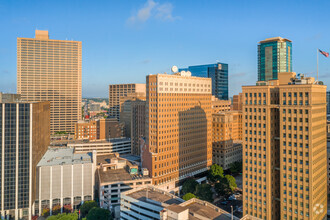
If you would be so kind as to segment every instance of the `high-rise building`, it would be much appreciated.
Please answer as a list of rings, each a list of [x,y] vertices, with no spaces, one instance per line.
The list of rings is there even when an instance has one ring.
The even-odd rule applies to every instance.
[[[81,119],[81,103],[82,99],[81,78],[81,41],[55,40],[49,38],[48,31],[44,31],[36,30],[35,34],[35,38],[17,38],[17,93],[21,94],[22,100],[29,101],[50,101],[51,105],[50,128],[52,134],[57,132],[64,131],[70,133],[74,133],[74,126],[77,121]]]
[[[186,68],[179,69],[179,71],[190,71],[192,76],[210,78],[212,79],[212,95],[221,100],[227,100],[229,99],[228,94],[228,64],[218,62],[214,64],[190,66]]]
[[[117,119],[118,121],[120,118],[120,108],[122,103],[120,101],[120,97],[125,96],[130,93],[135,93],[144,94],[145,97],[146,89],[146,85],[144,84],[112,84],[114,85],[109,85],[109,112],[110,116]]]
[[[32,213],[32,205],[35,200],[36,190],[36,167],[38,162],[46,151],[50,143],[50,102],[31,103],[23,102],[8,102],[6,103],[0,103],[0,151],[0,196],[0,203],[1,219],[31,219]]]
[[[232,110],[235,110],[242,111],[242,107],[243,101],[242,103],[243,96],[242,98],[242,93],[239,93],[239,95],[233,95],[233,101]]]
[[[327,91],[326,93],[327,107],[327,115],[330,115],[330,103],[329,105],[330,101],[330,91]]]
[[[264,219],[325,219],[327,207],[327,183],[326,120],[326,86],[317,84],[313,78],[301,75],[298,79],[295,73],[278,73],[278,80],[274,80],[257,82],[257,86],[243,86],[243,190],[243,208],[244,214],[249,214]]]
[[[128,93],[127,95],[120,97],[120,104],[121,102],[120,111],[120,122],[123,122],[125,125],[125,136],[127,137],[131,137],[131,128],[132,120],[136,120],[135,119],[132,115],[132,106],[134,102],[144,101],[144,104],[146,99],[146,94],[144,93]]]
[[[153,179],[153,184],[159,187],[170,191],[178,189],[179,181],[187,177],[203,173],[212,163],[212,137],[211,80],[210,78],[196,77],[192,77],[188,72],[182,72],[171,75],[165,74],[148,75],[146,80],[147,84],[147,93],[146,143],[142,150],[142,166],[148,169]]]
[[[140,156],[141,152],[140,145],[140,138],[145,137],[146,135],[145,131],[146,117],[146,101],[140,100],[135,100],[131,105],[131,148],[132,146],[131,153],[134,155]]]
[[[274,80],[278,79],[278,72],[292,72],[292,42],[287,39],[279,37],[275,37],[273,38],[269,38],[259,42],[258,49],[258,81],[263,81]]]

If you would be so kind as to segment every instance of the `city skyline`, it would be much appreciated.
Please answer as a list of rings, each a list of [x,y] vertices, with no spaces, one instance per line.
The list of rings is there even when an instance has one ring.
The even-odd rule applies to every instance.
[[[84,1],[65,3],[37,2],[33,4],[25,2],[18,2],[12,3],[8,1],[0,2],[0,24],[6,31],[6,35],[0,36],[1,41],[5,42],[0,47],[0,74],[2,78],[0,85],[1,91],[15,93],[16,83],[16,47],[17,37],[23,36],[32,38],[36,29],[50,31],[50,39],[65,39],[82,41],[83,46],[82,57],[83,61],[82,72],[82,79],[83,97],[107,97],[108,84],[131,83],[145,83],[145,75],[165,72],[170,73],[169,67],[173,65],[182,66],[188,66],[214,63],[218,61],[229,64],[229,97],[241,91],[240,85],[253,84],[257,78],[257,43],[266,38],[279,36],[293,40],[293,71],[316,77],[316,48],[329,52],[330,44],[325,37],[330,34],[325,27],[328,20],[319,15],[326,13],[326,9],[330,6],[330,2],[307,3],[298,5],[298,1],[286,2],[286,7],[260,2],[235,4],[226,2],[210,1],[208,5],[197,2],[188,5],[184,2],[164,1],[129,1],[125,3],[102,2],[97,5],[91,5]],[[319,57],[319,78],[327,85],[330,81],[330,68],[325,57]],[[273,13],[282,14],[276,19],[266,9],[271,7]],[[61,13],[61,17],[55,16]]]

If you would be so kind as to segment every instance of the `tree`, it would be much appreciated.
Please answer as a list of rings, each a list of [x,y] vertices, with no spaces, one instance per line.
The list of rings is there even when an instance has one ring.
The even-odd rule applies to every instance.
[[[96,202],[93,200],[89,201],[85,201],[80,207],[80,211],[82,216],[86,216],[93,207],[98,207]]]
[[[42,216],[47,218],[50,214],[50,209],[48,208],[44,208],[42,211],[41,216],[42,214]]]
[[[199,199],[204,200],[209,202],[213,202],[213,194],[211,188],[211,186],[207,184],[199,184],[198,186],[197,184],[196,191],[196,195]]]
[[[184,195],[183,198],[186,202],[187,201],[193,198],[197,198],[196,197],[195,195],[191,193],[188,193]]]
[[[183,194],[192,193],[192,194],[195,193],[196,189],[196,187],[198,184],[198,183],[195,179],[191,178],[188,178],[184,183],[182,187],[182,190]]]
[[[215,187],[215,191],[219,194],[218,195],[226,197],[230,194],[232,193],[232,191],[229,185],[229,182],[227,178],[223,177],[221,177],[219,181],[219,182],[216,183],[214,189]]]
[[[88,213],[88,215],[86,217],[87,220],[108,220],[112,219],[111,216],[111,214],[109,210],[96,207],[93,207]]]
[[[47,218],[47,220],[78,220],[78,216],[77,212],[73,213],[68,213],[70,214],[64,213],[56,215],[53,215]]]
[[[233,192],[237,187],[236,181],[234,177],[230,175],[227,175],[224,177],[228,180],[229,186],[230,187]]]
[[[213,164],[210,168],[209,173],[208,171],[208,175],[207,177],[210,182],[215,183],[213,182],[218,182],[218,181],[222,176],[223,178],[223,168],[220,166],[216,164]]]
[[[56,215],[60,213],[61,213],[61,206],[59,205],[55,205],[52,210],[52,215]]]
[[[237,174],[242,172],[242,162],[235,162],[231,164],[230,165],[230,172],[233,174]]]

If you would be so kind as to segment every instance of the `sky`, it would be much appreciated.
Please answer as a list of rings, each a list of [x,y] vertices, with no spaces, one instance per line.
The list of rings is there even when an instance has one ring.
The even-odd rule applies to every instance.
[[[229,96],[240,93],[242,85],[253,85],[257,79],[257,43],[266,38],[279,36],[293,40],[293,71],[311,76],[316,76],[317,48],[330,52],[330,17],[328,13],[330,6],[330,0],[299,1],[288,0],[284,1],[214,0],[170,0],[166,1],[156,0],[125,0],[117,1],[111,0],[85,1],[61,0],[51,1],[42,0],[38,1],[24,0],[0,0],[0,92],[16,93],[17,37],[34,38],[35,30],[48,30],[51,39],[70,40],[82,41],[82,97],[108,97],[108,85],[122,83],[145,83],[146,75],[166,72],[169,73],[173,65],[183,68],[188,66],[221,62],[229,64]],[[326,58],[319,54],[319,77],[326,85],[330,85],[330,57]]]

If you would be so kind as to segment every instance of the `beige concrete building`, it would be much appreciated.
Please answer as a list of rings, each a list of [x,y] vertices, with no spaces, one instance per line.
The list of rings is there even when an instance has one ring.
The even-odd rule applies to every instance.
[[[29,101],[50,101],[51,105],[51,124],[50,128],[52,134],[56,132],[63,131],[70,133],[74,133],[74,124],[81,119],[81,103],[82,99],[81,78],[82,55],[81,51],[82,45],[80,41],[57,40],[49,39],[48,31],[44,31],[36,30],[35,34],[35,38],[17,38],[17,93],[21,95],[22,100]]]
[[[97,174],[100,205],[101,208],[109,209],[110,211],[115,212],[116,217],[119,217],[120,207],[120,195],[121,193],[131,189],[144,187],[147,186],[151,186],[153,180],[149,177],[149,173],[147,169],[139,171],[139,166],[123,158],[119,157],[119,154],[105,154],[97,157],[98,165]]]
[[[120,101],[120,97],[126,96],[127,94],[131,93],[146,94],[146,85],[144,84],[112,84],[114,85],[109,85],[109,110],[110,116],[116,118],[118,121],[120,117],[120,107],[122,103]]]
[[[96,120],[97,124],[97,139],[100,140],[106,140],[112,138],[119,138],[124,136],[124,123],[119,122],[115,119],[111,118],[108,118],[104,119],[100,119]]]
[[[229,111],[231,110],[231,101],[229,100],[220,100],[214,96],[212,96],[212,113],[216,113],[220,112]]]
[[[327,189],[326,126],[326,86],[318,84],[313,78],[302,76],[298,79],[295,73],[278,73],[278,80],[258,82],[256,86],[243,86],[243,206],[244,213],[268,220],[275,219],[325,219],[327,206]]]
[[[62,207],[66,205],[71,205],[72,208],[76,208],[82,201],[94,200],[95,170],[96,172],[96,153],[82,154],[75,154],[73,148],[50,148],[44,155],[37,166],[37,184],[36,199],[33,210],[35,215],[40,215],[44,209],[50,209],[51,214],[53,207],[58,206]]]
[[[166,74],[147,75],[147,98],[146,143],[142,150],[142,166],[148,169],[153,180],[153,184],[159,187],[170,191],[174,190],[178,190],[179,181],[191,176],[205,172],[212,163],[212,137],[211,78],[191,77],[190,73],[177,73],[172,75]]]

